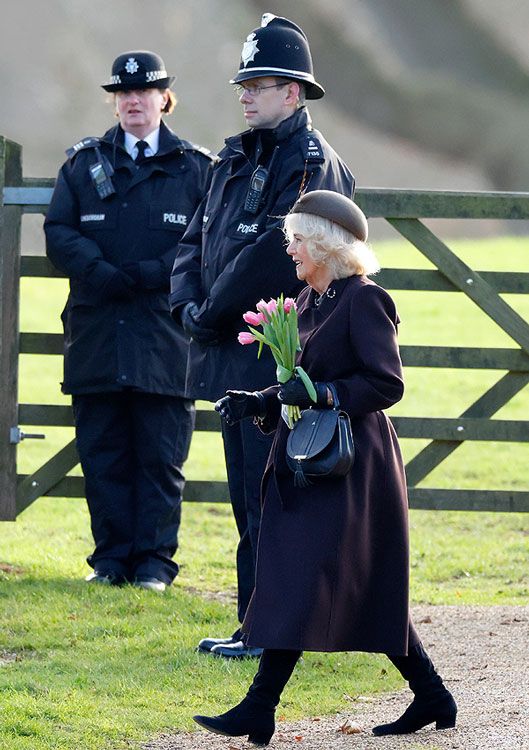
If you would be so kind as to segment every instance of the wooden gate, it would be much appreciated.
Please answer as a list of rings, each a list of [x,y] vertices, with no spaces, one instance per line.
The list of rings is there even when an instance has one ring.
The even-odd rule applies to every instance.
[[[392,290],[460,292],[487,314],[515,342],[511,348],[404,346],[400,347],[405,367],[497,370],[502,373],[498,380],[456,418],[392,417],[400,438],[426,438],[430,441],[406,466],[411,508],[427,509],[529,511],[529,491],[479,489],[440,489],[419,487],[424,478],[466,441],[490,441],[529,442],[529,421],[503,420],[491,418],[529,383],[529,324],[501,298],[501,293],[529,294],[529,273],[483,272],[472,269],[419,220],[428,218],[529,219],[529,193],[471,193],[370,189],[358,189],[356,199],[369,218],[383,217],[433,264],[437,270],[398,269],[386,268],[376,279],[383,286]],[[60,275],[43,256],[20,256],[20,228],[22,213],[44,213],[51,196],[53,179],[30,179],[22,177],[21,146],[0,137],[0,255],[1,377],[2,399],[0,407],[0,520],[11,520],[40,496],[84,497],[83,478],[68,474],[79,463],[73,440],[31,475],[17,474],[16,446],[24,435],[19,425],[72,426],[71,407],[45,404],[17,404],[18,353],[62,355],[62,335],[35,332],[19,334],[18,320],[19,288],[20,276],[55,277]],[[226,482],[188,481],[184,500],[199,502],[227,502],[228,495]],[[212,411],[198,410],[196,431],[219,431],[218,416]]]

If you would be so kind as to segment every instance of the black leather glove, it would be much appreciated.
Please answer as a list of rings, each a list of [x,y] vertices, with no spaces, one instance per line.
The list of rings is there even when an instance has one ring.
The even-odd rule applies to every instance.
[[[150,290],[164,290],[169,288],[169,272],[165,270],[163,264],[158,258],[154,260],[134,261],[125,262],[121,267],[121,270],[131,277],[139,288]]]
[[[190,302],[185,305],[181,313],[181,321],[184,331],[197,342],[202,344],[209,345],[217,344],[219,341],[219,333],[214,329],[202,327],[197,321],[199,307],[195,302]]]
[[[121,270],[131,278],[137,286],[142,286],[142,280],[140,264],[139,262],[127,262],[121,266]]]
[[[249,417],[257,417],[264,416],[264,396],[259,392],[248,392],[244,391],[228,390],[225,396],[216,402],[214,407],[220,414],[228,425],[233,425],[243,419]]]
[[[326,382],[314,382],[313,384],[316,391],[317,399],[316,403],[311,399],[301,378],[297,375],[282,385],[281,383],[278,393],[278,398],[283,404],[292,405],[297,405],[302,409],[306,409],[312,406],[317,406],[321,408],[332,408],[332,403],[329,403],[329,393]]]
[[[119,301],[123,302],[133,300],[135,283],[133,279],[121,270],[117,269],[115,273],[111,276],[109,280],[102,288],[100,292],[100,297],[102,302]]]

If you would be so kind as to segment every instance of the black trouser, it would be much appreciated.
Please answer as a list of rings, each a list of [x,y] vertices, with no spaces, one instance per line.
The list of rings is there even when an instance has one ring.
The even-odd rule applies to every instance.
[[[88,557],[88,563],[100,572],[114,572],[130,580],[138,576],[154,577],[170,584],[178,572],[178,565],[171,559],[177,548],[184,480],[182,465],[187,457],[194,424],[194,402],[176,397],[125,390],[117,392],[77,395],[73,397],[77,446],[85,479],[86,494],[96,550]]]
[[[222,423],[222,432],[231,504],[240,538],[237,551],[238,611],[239,622],[243,621],[255,583],[255,567],[261,511],[260,491],[262,478],[272,443],[272,436],[264,435],[251,420],[245,419],[231,427]]]

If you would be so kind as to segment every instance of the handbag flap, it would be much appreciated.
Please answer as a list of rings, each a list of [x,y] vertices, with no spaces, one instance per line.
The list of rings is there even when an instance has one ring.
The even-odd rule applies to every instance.
[[[334,409],[319,410],[315,409],[302,410],[301,416],[296,422],[287,440],[287,454],[292,458],[310,458],[323,451],[333,438],[339,416],[339,411]]]

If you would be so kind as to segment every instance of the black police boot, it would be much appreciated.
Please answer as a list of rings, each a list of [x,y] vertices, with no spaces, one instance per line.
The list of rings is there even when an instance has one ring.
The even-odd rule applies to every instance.
[[[437,673],[432,662],[420,642],[409,649],[408,656],[389,656],[391,661],[407,681],[415,697],[413,701],[400,718],[391,723],[375,726],[372,733],[379,736],[384,735],[412,733],[430,724],[435,722],[436,729],[445,729],[454,727],[456,722],[457,706],[453,697],[443,684],[442,678]]]
[[[260,658],[263,652],[263,649],[255,647],[250,647],[245,643],[244,639],[239,639],[241,640],[225,644],[218,644],[211,647],[210,653],[215,656],[227,659],[237,659]]]
[[[279,702],[281,694],[301,654],[299,651],[265,649],[260,660],[259,668],[245,698],[236,706],[223,714],[211,717],[200,715],[192,717],[200,726],[211,732],[231,737],[248,735],[248,741],[258,745],[268,745],[275,731],[275,709]]]
[[[215,646],[222,645],[229,645],[241,641],[242,635],[241,630],[237,629],[231,636],[222,638],[207,637],[200,640],[197,647],[197,651],[204,653],[209,653]]]
[[[126,580],[124,576],[113,571],[102,571],[96,569],[85,577],[86,583],[94,584],[112,586],[120,586],[126,582]]]

